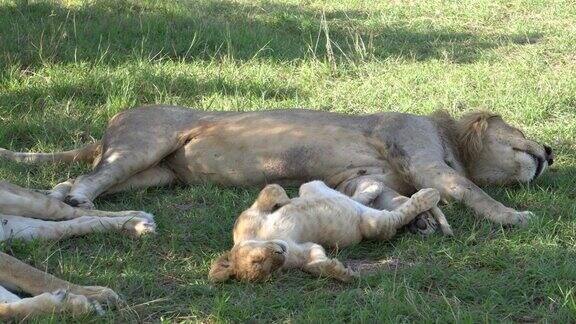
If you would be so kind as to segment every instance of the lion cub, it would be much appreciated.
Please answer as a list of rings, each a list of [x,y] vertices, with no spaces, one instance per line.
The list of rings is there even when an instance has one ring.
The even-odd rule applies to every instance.
[[[355,272],[347,268],[339,261],[327,256],[323,246],[340,248],[358,243],[363,239],[387,240],[393,237],[398,229],[407,224],[419,214],[436,206],[440,198],[439,192],[435,189],[423,189],[419,191],[398,208],[392,211],[383,211],[370,208],[327,186],[322,181],[314,181],[301,185],[298,198],[290,199],[282,187],[276,184],[266,186],[260,193],[254,204],[240,215],[236,222],[233,232],[234,248],[213,262],[209,275],[211,281],[225,281],[232,278],[245,281],[264,281],[277,269],[298,268],[309,273],[331,277],[343,281],[349,281],[356,276]],[[368,187],[364,196],[376,197],[379,193]]]

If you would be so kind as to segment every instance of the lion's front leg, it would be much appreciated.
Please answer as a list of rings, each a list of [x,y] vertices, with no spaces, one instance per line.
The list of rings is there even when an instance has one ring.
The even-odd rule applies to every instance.
[[[145,213],[139,214],[115,217],[85,216],[79,217],[71,220],[59,221],[49,221],[16,216],[1,216],[2,223],[0,228],[3,232],[4,237],[24,240],[41,239],[52,239],[57,240],[73,236],[78,236],[92,233],[122,230],[133,236],[139,236],[145,234],[154,233],[156,226],[152,216],[142,217]]]
[[[40,295],[47,292],[62,291],[68,291],[74,294],[85,296],[90,301],[95,301],[108,304],[114,304],[118,302],[119,298],[117,294],[109,288],[93,286],[81,286],[65,281],[45,272],[39,270],[9,255],[0,252],[0,281],[34,296]]]
[[[491,197],[471,181],[454,170],[442,162],[429,162],[428,164],[422,163],[415,166],[411,166],[411,175],[416,186],[421,188],[431,187],[439,190],[443,198],[452,198],[462,202],[471,208],[478,214],[498,224],[511,224],[526,225],[529,219],[533,214],[527,211],[520,212],[505,206]]]
[[[66,312],[75,315],[81,315],[89,313],[93,311],[101,311],[100,304],[94,302],[90,302],[85,296],[72,294],[62,290],[51,293],[44,293],[34,297],[26,298],[13,301],[6,303],[0,303],[0,318],[6,320],[15,319],[22,320],[39,315]]]

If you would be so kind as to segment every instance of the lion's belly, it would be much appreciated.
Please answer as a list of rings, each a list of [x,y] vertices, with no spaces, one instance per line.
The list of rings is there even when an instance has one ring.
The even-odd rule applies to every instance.
[[[308,130],[295,127],[276,131],[265,129],[258,133],[245,130],[239,130],[229,127],[215,132],[208,132],[192,139],[181,149],[174,153],[167,161],[183,182],[194,183],[208,181],[226,185],[242,186],[257,185],[273,182],[284,184],[296,184],[315,179],[321,179],[333,186],[349,177],[348,173],[360,172],[368,168],[382,169],[384,161],[380,160],[377,151],[367,144],[363,135],[353,131],[332,128]]]

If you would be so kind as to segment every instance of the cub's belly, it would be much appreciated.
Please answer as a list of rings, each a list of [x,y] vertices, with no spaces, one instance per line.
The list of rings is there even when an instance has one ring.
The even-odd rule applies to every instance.
[[[360,230],[360,223],[362,220],[360,212],[348,198],[321,198],[307,197],[293,200],[291,204],[285,206],[275,225],[271,227],[276,229],[275,236],[281,237],[292,229],[292,238],[298,242],[314,242],[326,247],[341,248],[356,244],[362,240],[362,234]]]
[[[320,179],[326,181],[329,185],[334,186],[348,178],[356,172],[361,172],[368,168],[382,168],[383,162],[378,159],[378,153],[371,147],[361,142],[348,142],[344,139],[340,140],[320,140],[312,138],[302,138],[289,141],[283,138],[268,137],[264,136],[250,141],[232,136],[224,138],[216,136],[208,136],[195,139],[191,141],[167,159],[168,164],[177,174],[181,180],[191,184],[206,181],[215,182],[223,185],[244,186],[259,185],[272,182],[287,185],[296,185],[307,181]]]

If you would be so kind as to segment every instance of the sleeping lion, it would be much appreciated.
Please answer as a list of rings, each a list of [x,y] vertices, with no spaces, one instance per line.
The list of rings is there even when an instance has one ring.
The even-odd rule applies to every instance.
[[[322,180],[330,187],[351,196],[364,187],[376,183],[385,188],[372,204],[375,209],[394,210],[408,200],[408,196],[423,188],[436,188],[444,199],[451,198],[464,203],[479,215],[499,224],[526,224],[532,214],[527,211],[516,211],[495,200],[477,186],[482,185],[500,185],[531,182],[541,175],[553,161],[552,149],[527,138],[520,130],[508,124],[497,115],[485,112],[471,112],[456,120],[442,110],[426,117],[389,111],[367,115],[352,115],[297,109],[250,112],[230,112],[200,111],[176,106],[149,106],[124,111],[112,118],[101,141],[80,149],[57,153],[21,153],[0,149],[0,156],[16,161],[29,162],[85,161],[93,163],[94,170],[69,186],[65,201],[71,205],[90,208],[94,199],[100,195],[129,189],[168,185],[178,182],[193,184],[209,181],[231,186],[249,186],[277,183],[284,185],[297,185],[312,180]],[[413,222],[413,227],[426,234],[435,227],[432,216],[438,217],[442,212],[435,206]]]
[[[111,212],[75,208],[39,193],[29,191],[5,182],[0,182],[0,242],[11,239],[29,240],[34,239],[59,239],[75,235],[114,230],[121,230],[136,236],[154,232],[155,226],[152,215],[139,211]],[[119,297],[111,290],[104,287],[80,286],[64,281],[30,266],[0,251],[0,320],[17,319],[21,320],[35,315],[66,311],[76,315],[99,310],[99,303],[114,303]],[[35,297],[22,299],[10,291],[21,291]]]
[[[439,192],[434,189],[421,189],[393,211],[380,211],[364,205],[380,194],[382,187],[373,186],[351,198],[326,186],[322,181],[313,181],[302,185],[299,190],[299,197],[290,200],[282,187],[274,184],[266,186],[260,193],[254,204],[239,216],[233,230],[234,248],[213,262],[209,275],[212,281],[225,281],[232,278],[244,281],[262,281],[267,279],[275,270],[297,268],[316,275],[322,275],[343,281],[349,281],[356,276],[355,272],[344,266],[341,262],[326,255],[324,247],[345,247],[359,242],[364,239],[390,240],[398,229],[412,220],[420,213],[430,209],[437,204],[440,198]]]

